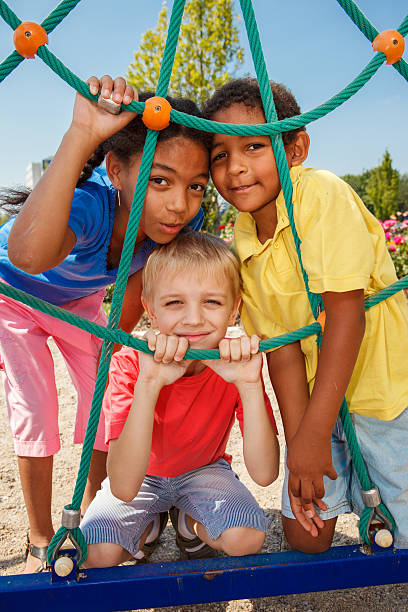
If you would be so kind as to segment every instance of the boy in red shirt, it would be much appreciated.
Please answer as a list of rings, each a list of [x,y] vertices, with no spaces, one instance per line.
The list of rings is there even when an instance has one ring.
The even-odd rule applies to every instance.
[[[104,405],[108,454],[108,476],[84,517],[81,528],[88,542],[87,567],[105,567],[122,563],[133,557],[142,561],[153,551],[170,515],[177,534],[177,542],[183,558],[196,558],[210,555],[219,550],[231,555],[256,554],[264,544],[267,522],[264,512],[231,469],[231,457],[224,452],[236,414],[242,430],[244,460],[250,475],[258,485],[267,486],[277,478],[279,467],[279,450],[273,414],[261,380],[262,357],[258,352],[259,339],[255,336],[230,339],[224,338],[228,326],[234,323],[240,300],[240,284],[238,262],[222,241],[208,234],[185,231],[169,243],[156,248],[148,260],[143,273],[143,303],[153,327],[159,330],[158,335],[151,331],[146,338],[154,356],[125,347],[113,357]],[[205,361],[182,359],[188,347],[205,350],[219,347],[221,359]]]

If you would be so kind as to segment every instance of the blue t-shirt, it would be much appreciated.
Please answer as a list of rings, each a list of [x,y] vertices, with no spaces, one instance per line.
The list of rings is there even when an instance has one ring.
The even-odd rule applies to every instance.
[[[12,286],[56,305],[61,305],[96,292],[115,282],[119,268],[107,269],[107,254],[112,232],[117,193],[104,170],[98,168],[85,183],[75,190],[68,224],[76,236],[76,245],[61,264],[40,274],[32,275],[26,273],[13,265],[8,258],[7,242],[10,230],[14,222],[15,216],[0,227],[0,277]],[[133,274],[144,266],[148,256],[156,244],[151,239],[147,238],[132,259],[129,275]],[[204,216],[201,209],[189,224],[192,229],[200,230]]]

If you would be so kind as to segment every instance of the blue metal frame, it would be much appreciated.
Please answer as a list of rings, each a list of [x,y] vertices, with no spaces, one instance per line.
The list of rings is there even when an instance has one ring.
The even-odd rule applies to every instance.
[[[79,582],[64,580],[51,583],[51,573],[7,576],[0,577],[0,609],[9,612],[20,612],[24,609],[46,609],[61,612],[111,612],[115,610],[134,609],[201,603],[319,591],[408,582],[408,550],[378,552],[370,556],[362,554],[357,546],[332,547],[328,552],[317,555],[308,555],[296,552],[290,552],[178,562],[86,570]]]

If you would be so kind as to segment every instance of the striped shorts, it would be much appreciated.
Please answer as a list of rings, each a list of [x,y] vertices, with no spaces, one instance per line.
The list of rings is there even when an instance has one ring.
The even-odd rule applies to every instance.
[[[112,495],[108,478],[102,483],[102,487],[90,505],[81,524],[81,529],[88,544],[107,542],[118,544],[134,556],[138,552],[140,538],[157,513],[163,512],[175,506],[204,525],[210,538],[217,539],[224,530],[234,527],[250,527],[266,532],[269,522],[265,514],[249,491],[240,481],[227,461],[221,459],[216,462],[199,468],[175,477],[146,476],[137,497],[132,502],[123,502]]]

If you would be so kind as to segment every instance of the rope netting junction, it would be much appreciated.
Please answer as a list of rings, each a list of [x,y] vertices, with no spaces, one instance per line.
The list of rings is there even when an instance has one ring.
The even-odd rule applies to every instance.
[[[240,135],[270,135],[291,228],[312,313],[316,321],[309,325],[260,343],[260,351],[280,347],[315,334],[320,349],[323,328],[318,317],[323,310],[322,297],[310,291],[307,274],[302,264],[301,245],[294,220],[292,200],[292,185],[282,140],[281,133],[306,125],[328,114],[356,94],[374,75],[386,60],[408,82],[408,64],[401,58],[404,48],[404,38],[408,32],[408,15],[397,29],[379,33],[352,0],[336,0],[377,51],[371,60],[347,86],[321,105],[300,115],[278,121],[256,21],[251,0],[240,1],[267,122],[259,125],[229,124],[202,119],[171,109],[170,121],[213,133]],[[58,555],[58,551],[68,537],[77,549],[77,566],[86,559],[87,545],[79,527],[80,507],[84,492],[114,343],[122,344],[149,353],[146,342],[118,329],[121,309],[143,205],[158,135],[157,128],[148,130],[131,209],[107,326],[101,326],[0,282],[1,293],[104,339],[93,399],[76,482],[71,503],[64,508],[62,524],[48,547],[48,560],[50,564]],[[0,65],[0,83],[26,58],[37,55],[59,76],[79,93],[96,102],[98,98],[90,93],[88,85],[67,68],[47,47],[48,36],[81,0],[63,0],[40,25],[21,21],[4,1],[0,0],[0,15],[14,31],[18,30],[23,41],[22,46],[12,52]],[[377,489],[370,478],[360,450],[345,398],[341,404],[340,415],[350,450],[354,467],[358,476],[366,505],[360,519],[359,529],[362,540],[370,544],[369,527],[374,517],[379,518],[392,531],[395,527],[393,517],[382,502]],[[162,99],[167,94],[186,0],[174,0],[156,93]],[[367,299],[365,303],[366,310],[408,287],[408,275]],[[219,350],[189,350],[185,357],[192,359],[219,359]],[[146,103],[135,101],[121,109],[143,114]],[[38,45],[25,53],[26,39]]]

